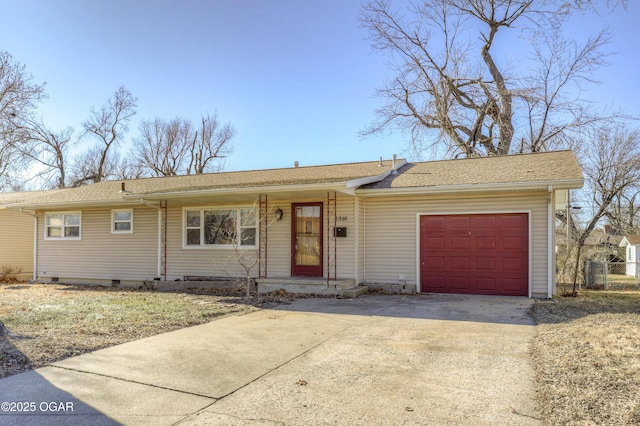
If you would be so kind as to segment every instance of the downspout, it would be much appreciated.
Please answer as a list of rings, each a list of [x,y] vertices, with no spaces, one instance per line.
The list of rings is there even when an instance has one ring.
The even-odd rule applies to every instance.
[[[37,232],[37,214],[26,211],[21,207],[20,212],[30,216],[34,218],[34,239],[33,243],[34,247],[33,252],[33,274],[32,281],[37,281],[37,249],[38,245]]]
[[[555,201],[555,193],[551,184],[548,187],[549,196],[548,201],[548,227],[547,231],[548,239],[548,273],[547,294],[547,298],[551,299],[553,295],[553,290],[555,287],[555,238],[554,219],[555,211],[554,213]]]
[[[366,270],[367,272],[366,265],[366,234],[367,236],[366,227],[366,198],[363,201],[362,211],[363,241],[363,261],[362,268],[363,282],[366,286]]]
[[[360,247],[359,216],[359,205],[360,199],[357,195],[353,197],[354,203],[354,209],[353,213],[354,217],[354,230],[353,234],[354,242],[354,253],[353,276],[355,280],[355,284],[358,285],[359,283],[359,259]]]
[[[162,278],[162,258],[161,260],[162,252],[162,234],[161,236],[162,230],[162,210],[160,205],[153,204],[143,199],[139,199],[141,203],[149,207],[156,209],[157,211],[158,230],[157,235],[157,276]]]

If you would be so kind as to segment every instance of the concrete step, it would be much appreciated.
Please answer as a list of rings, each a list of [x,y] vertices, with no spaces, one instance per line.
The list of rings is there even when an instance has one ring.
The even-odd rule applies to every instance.
[[[359,285],[360,286],[355,286],[345,289],[341,292],[344,297],[352,298],[356,298],[360,296],[369,292],[369,288],[367,286]]]
[[[356,297],[369,291],[367,287],[355,285],[355,280],[351,279],[328,281],[324,279],[286,278],[270,278],[266,279],[256,279],[258,289],[258,293],[269,293],[282,290],[288,293],[327,295],[345,295],[348,297]]]

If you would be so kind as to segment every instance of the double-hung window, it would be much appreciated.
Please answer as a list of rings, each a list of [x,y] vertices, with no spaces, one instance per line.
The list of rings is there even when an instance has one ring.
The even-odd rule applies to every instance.
[[[64,213],[45,213],[45,239],[52,239],[81,240],[81,213],[77,212],[66,212]]]
[[[207,208],[204,209],[185,209],[184,214],[185,221],[184,236],[184,244],[188,247],[217,247],[221,248],[244,247],[256,247],[257,216],[254,208],[223,208],[219,209]]]
[[[125,210],[112,210],[111,215],[111,233],[117,234],[124,233],[133,233],[133,209],[127,209]]]

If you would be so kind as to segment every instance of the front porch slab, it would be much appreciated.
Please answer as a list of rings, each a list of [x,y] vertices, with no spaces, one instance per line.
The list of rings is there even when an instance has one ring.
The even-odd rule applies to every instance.
[[[283,278],[262,278],[256,279],[258,293],[268,293],[282,291],[289,293],[327,295],[332,295],[350,297],[357,297],[368,292],[368,287],[364,286],[357,286],[354,279],[346,279],[332,280],[328,281],[324,278],[281,277]]]

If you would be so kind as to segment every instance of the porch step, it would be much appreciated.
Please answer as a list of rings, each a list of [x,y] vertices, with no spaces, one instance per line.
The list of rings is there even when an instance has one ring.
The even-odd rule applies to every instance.
[[[343,290],[341,294],[345,297],[352,298],[356,298],[369,292],[369,287],[362,285],[357,285],[359,286],[354,286]]]
[[[256,280],[258,293],[269,293],[282,290],[288,293],[328,295],[343,295],[347,297],[356,297],[369,291],[366,286],[356,286],[354,279],[349,279],[330,281],[323,279],[287,278],[261,278]]]

